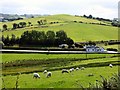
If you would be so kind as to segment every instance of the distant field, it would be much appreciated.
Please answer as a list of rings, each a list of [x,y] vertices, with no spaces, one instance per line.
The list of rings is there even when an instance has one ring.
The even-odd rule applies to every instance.
[[[27,18],[22,20],[18,20],[10,22],[6,22],[0,23],[0,27],[1,29],[3,24],[7,24],[8,26],[8,28],[12,28],[12,24],[14,23],[25,22],[28,24],[28,22],[30,22],[34,25],[37,25],[38,24],[37,21],[42,19],[46,19],[47,21],[47,23],[54,22],[61,22],[59,23],[65,22],[78,21],[80,21],[90,23],[103,23],[108,24],[106,23],[105,22],[92,19],[88,19],[83,17],[76,17],[71,15],[63,14],[58,14],[58,15],[44,16],[37,17],[35,18],[31,18],[27,19]]]
[[[118,66],[113,66],[115,67],[111,68],[108,66],[104,66],[106,67],[101,67],[89,68],[85,68],[85,70],[74,71],[74,72],[66,74],[62,74],[60,70],[56,71],[52,71],[52,77],[48,78],[46,78],[46,75],[41,72],[37,72],[40,74],[41,78],[39,79],[33,79],[33,75],[31,74],[22,74],[19,76],[18,85],[19,88],[82,88],[79,86],[84,86],[84,88],[88,88],[89,87],[89,83],[92,83],[94,86],[96,82],[96,80],[103,80],[100,78],[100,74],[101,75],[108,79],[113,75],[111,74],[118,73]],[[17,76],[5,76],[4,78],[3,76],[4,83],[1,85],[5,85],[6,88],[15,88],[16,80]],[[88,77],[88,74],[92,74],[91,73],[95,76]]]
[[[14,21],[12,22],[8,22],[0,23],[0,27],[2,27],[3,24],[7,24],[8,26],[8,28],[12,28],[12,24],[14,23],[18,23],[22,21],[26,21],[24,22],[28,23],[28,21],[32,22],[33,26],[14,30],[6,31],[3,32],[3,35],[8,36],[6,35],[12,36],[10,35],[14,34],[19,37],[20,37],[23,32],[29,30],[27,31],[35,30],[42,31],[40,30],[47,32],[45,31],[51,30],[56,31],[60,30],[64,30],[68,35],[68,37],[72,38],[75,42],[90,41],[91,40],[95,41],[94,40],[98,41],[103,40],[115,40],[113,39],[117,40],[118,38],[118,29],[117,27],[109,26],[100,25],[92,24],[89,23],[96,23],[100,24],[100,23],[104,24],[109,25],[110,22],[106,22],[100,21],[93,19],[89,19],[82,17],[77,17],[69,15],[62,14],[60,15],[55,15],[33,18],[21,20]],[[47,25],[48,27],[43,28],[39,27],[37,21],[42,19],[46,19],[47,21]],[[58,23],[52,24],[48,24],[51,22],[60,22]],[[77,21],[78,23],[73,22],[73,21]],[[84,23],[79,23],[81,21]]]

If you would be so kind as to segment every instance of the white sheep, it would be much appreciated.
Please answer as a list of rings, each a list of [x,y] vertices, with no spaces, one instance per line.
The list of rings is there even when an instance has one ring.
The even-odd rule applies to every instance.
[[[37,73],[33,73],[33,78],[40,78],[40,75]]]
[[[71,69],[74,71],[74,68]]]
[[[74,68],[72,68],[71,67],[70,72],[74,71]]]
[[[112,64],[108,64],[110,65],[108,66],[112,68],[114,66]]]
[[[86,67],[81,67],[81,70],[84,70],[85,68]]]
[[[46,74],[47,73],[47,69],[46,71],[45,69],[43,73]]]
[[[62,73],[68,73],[70,72],[66,69],[62,69]]]
[[[47,72],[47,77],[46,75],[47,78],[52,76],[52,73],[51,72]]]
[[[78,68],[77,66],[76,71],[80,69]]]

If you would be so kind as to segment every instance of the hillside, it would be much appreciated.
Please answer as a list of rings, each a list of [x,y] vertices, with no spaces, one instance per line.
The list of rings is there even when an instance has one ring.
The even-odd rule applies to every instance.
[[[8,22],[0,23],[0,27],[2,27],[3,24],[7,24],[9,30],[8,31],[4,31],[3,34],[3,35],[7,36],[8,35],[15,34],[15,35],[20,37],[23,32],[27,30],[42,30],[46,31],[51,30],[56,31],[61,30],[65,30],[63,31],[67,32],[68,36],[72,38],[73,40],[77,42],[84,41],[88,41],[93,40],[97,41],[104,40],[114,40],[118,39],[118,30],[117,28],[110,25],[110,22],[106,22],[100,21],[94,19],[90,19],[79,16],[73,16],[64,14],[60,14],[58,15],[44,16],[33,18],[26,19],[22,20],[17,20],[12,22]],[[28,27],[28,25],[27,23],[27,27],[13,30],[11,30],[13,22],[14,23],[18,23],[20,22],[27,22],[25,23],[31,22],[33,26]],[[44,25],[48,27],[42,27],[38,25],[37,21],[42,19],[46,19],[48,24]],[[50,24],[51,22],[55,22],[54,24]],[[104,25],[101,25],[102,24]]]

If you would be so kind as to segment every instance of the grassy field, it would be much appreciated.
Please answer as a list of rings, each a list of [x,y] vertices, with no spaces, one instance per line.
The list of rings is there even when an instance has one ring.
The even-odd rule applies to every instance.
[[[74,41],[78,42],[83,41],[88,41],[93,40],[94,42],[94,40],[98,41],[105,40],[117,40],[118,38],[118,29],[116,27],[108,26],[102,26],[98,25],[86,24],[72,23],[68,23],[70,24],[66,24],[62,26],[56,26],[45,28],[39,28],[31,29],[33,28],[27,29],[23,29],[8,31],[3,32],[3,36],[4,34],[5,36],[15,34],[15,35],[20,37],[23,32],[27,30],[30,30],[28,31],[32,30],[45,31],[45,32],[49,30],[57,31],[60,30],[64,30],[68,35],[68,37],[71,37]],[[113,32],[114,30],[114,34]]]
[[[8,88],[14,88],[15,86],[17,74],[19,72],[23,73],[19,76],[18,84],[20,89],[21,88],[80,88],[80,85],[84,85],[82,86],[87,87],[89,86],[89,82],[95,85],[95,81],[101,79],[100,76],[101,75],[107,78],[111,77],[113,73],[117,73],[118,71],[118,65],[120,65],[119,61],[118,63],[118,58],[116,54],[32,54],[34,53],[29,54],[21,53],[22,54],[14,53],[4,53],[0,54],[2,57],[2,66],[3,64],[2,70],[2,74],[8,76],[3,76],[4,83],[2,85]],[[111,40],[118,40],[118,28],[110,25],[110,22],[105,22],[92,19],[89,19],[81,17],[77,17],[69,15],[62,14],[60,15],[54,15],[27,19],[14,21],[12,22],[8,22],[0,23],[1,28],[3,24],[7,24],[10,29],[9,31],[5,31],[1,33],[5,36],[14,34],[19,37],[20,37],[23,32],[28,30],[29,31],[34,30],[41,31],[41,30],[46,32],[49,30],[57,31],[59,30],[63,30],[67,33],[68,37],[72,38],[75,42],[92,41],[99,41],[104,40],[102,41]],[[13,22],[14,23],[18,23],[23,21],[27,22],[25,23],[32,22],[33,26],[29,27],[28,26],[24,28],[13,30],[11,30]],[[66,74],[62,74],[61,71],[64,67],[65,68],[69,69],[73,67],[75,68],[78,67],[85,67],[85,70],[74,71],[74,72]],[[42,19],[46,19],[47,21],[47,27],[41,28],[43,27],[38,26],[37,21]],[[45,69],[50,70],[52,73],[52,77],[48,78],[42,73]],[[38,72],[42,78],[38,79],[34,79],[32,78],[32,74],[33,72]],[[107,48],[117,48],[117,45],[111,45],[107,46],[104,46],[105,50]],[[95,23],[100,24],[100,23],[108,25],[109,26],[92,24],[90,23]],[[108,66],[111,62],[113,65],[113,69]],[[95,74],[94,75],[90,77],[87,75],[91,73]],[[50,24],[50,22],[60,22],[55,24]],[[73,22],[77,20],[77,23]],[[84,23],[79,23],[81,21]]]
[[[85,68],[85,70],[74,71],[74,72],[66,74],[62,74],[60,70],[56,71],[52,71],[52,77],[48,78],[46,78],[46,75],[41,72],[37,72],[39,73],[41,77],[40,79],[36,79],[32,78],[34,76],[31,74],[23,74],[19,75],[18,86],[20,88],[82,88],[80,87],[81,85],[87,88],[88,86],[89,88],[89,83],[95,84],[96,82],[96,80],[101,80],[100,75],[101,75],[108,79],[109,78],[113,75],[111,74],[117,73],[118,69],[118,68],[119,67],[115,66],[112,68],[111,68],[108,66],[105,67],[101,67],[91,68]],[[6,88],[15,88],[16,81],[16,77],[18,76],[5,76],[4,78],[3,76],[4,83],[1,85],[5,85]],[[90,77],[87,75],[93,73],[91,74],[95,75]]]
[[[13,53],[9,54],[11,53],[4,54],[3,52],[2,57],[2,61],[3,63],[6,62],[14,61],[19,60],[30,60],[31,59],[32,60],[37,59],[35,60],[39,60],[43,59],[41,60],[46,59],[53,59],[64,58],[62,59],[67,58],[74,58],[78,59],[76,58],[81,59],[79,58],[84,59],[86,58],[86,54],[21,54]],[[112,56],[114,56],[114,54],[87,54],[87,58],[103,57]]]
[[[8,28],[12,28],[12,24],[14,23],[25,22],[28,24],[28,22],[32,22],[33,25],[37,25],[38,24],[37,21],[39,20],[46,19],[47,21],[47,23],[54,22],[60,22],[61,23],[75,21],[81,21],[87,23],[85,22],[90,23],[100,23],[109,24],[105,22],[92,19],[88,19],[83,17],[76,17],[71,15],[63,14],[59,14],[57,15],[43,16],[38,17],[34,18],[31,18],[27,19],[27,18],[22,20],[18,20],[10,22],[6,22],[0,23],[0,26],[2,30],[2,25],[5,24],[9,25],[8,26]]]
[[[82,67],[80,66],[89,67],[95,67],[108,66],[110,62],[111,63],[117,65],[118,65],[118,57],[112,57],[116,55],[112,54],[114,55],[104,54],[88,54],[86,59],[86,55],[84,54],[78,55],[80,54],[62,54],[64,55],[56,54],[49,55],[43,54],[3,54],[3,58],[2,56],[3,62],[3,74],[16,74],[18,72],[24,73],[38,71],[43,71],[44,69],[53,70],[58,70],[63,68],[78,67],[76,66]]]
[[[15,34],[15,35],[20,37],[23,32],[29,30],[29,31],[34,30],[35,30],[42,31],[40,30],[47,32],[45,31],[51,30],[56,31],[60,30],[64,30],[68,35],[71,38],[76,42],[84,41],[97,40],[95,41],[106,40],[115,40],[113,39],[117,40],[118,38],[118,28],[116,27],[100,25],[90,24],[88,23],[104,23],[104,22],[92,19],[82,18],[84,17],[78,17],[67,15],[51,15],[53,16],[40,17],[28,19],[22,20],[22,21],[26,21],[26,22],[30,21],[32,22],[34,26],[31,27],[27,27],[19,29],[14,30],[6,31],[3,32],[3,36],[4,34],[5,36]],[[37,20],[39,20],[40,19],[47,19],[48,22],[47,26],[49,27],[42,28],[37,25]],[[21,22],[21,19],[20,21],[18,20],[19,21],[8,22],[2,23],[5,24],[5,23],[9,26],[7,27],[11,27],[12,23],[17,22],[15,23]],[[52,21],[56,21],[60,22],[56,24],[49,24],[49,22],[51,22]],[[81,21],[85,23],[75,23],[72,21]],[[87,25],[86,23],[87,21]],[[1,23],[0,25],[2,25]]]
[[[80,85],[84,85],[82,86],[87,87],[89,86],[89,83],[95,84],[96,79],[97,80],[101,80],[100,75],[104,76],[106,78],[110,78],[114,73],[118,73],[118,57],[110,57],[115,55],[113,54],[90,54],[86,57],[90,59],[86,59],[85,60],[86,56],[85,54],[48,54],[50,55],[42,54],[2,54],[3,64],[7,64],[11,63],[11,65],[13,64],[17,65],[18,63],[18,66],[14,66],[4,67],[4,65],[3,65],[3,69],[2,73],[8,76],[3,76],[4,83],[2,84],[4,88],[4,84],[6,88],[14,88],[16,83],[17,75],[14,75],[14,74],[19,72],[23,74],[19,75],[19,79],[18,82],[19,88],[80,88]],[[65,68],[69,69],[73,67],[75,68],[78,67],[85,67],[85,70],[74,71],[74,72],[66,74],[62,74],[61,71],[64,67]],[[52,72],[52,77],[48,78],[46,78],[46,75],[42,73],[45,69]],[[33,76],[32,74],[33,72],[37,72],[40,74],[41,78],[39,79],[33,79],[32,76]],[[111,68],[108,66],[111,62],[113,64],[113,68]],[[91,74],[95,75],[90,77],[87,75],[93,73]],[[20,67],[19,65],[22,61],[23,62],[23,66],[22,67],[22,63]],[[37,62],[36,64],[34,63]],[[103,57],[105,58],[102,58]]]

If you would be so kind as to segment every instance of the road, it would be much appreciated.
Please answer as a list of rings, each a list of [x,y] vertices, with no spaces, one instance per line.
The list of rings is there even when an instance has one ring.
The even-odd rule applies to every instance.
[[[90,53],[90,52],[86,52],[86,51],[49,51],[47,50],[45,51],[45,50],[12,50],[12,49],[1,49],[0,51],[2,51],[2,52],[11,52],[11,53],[17,52],[17,53],[42,53],[45,54],[46,53],[46,54],[86,54],[86,53]],[[110,53],[110,54],[116,53],[117,54],[118,52],[114,52],[114,51],[105,51],[105,52],[99,52],[99,53]],[[98,53],[98,52],[94,52],[94,53]],[[92,53],[93,53],[93,52]]]

